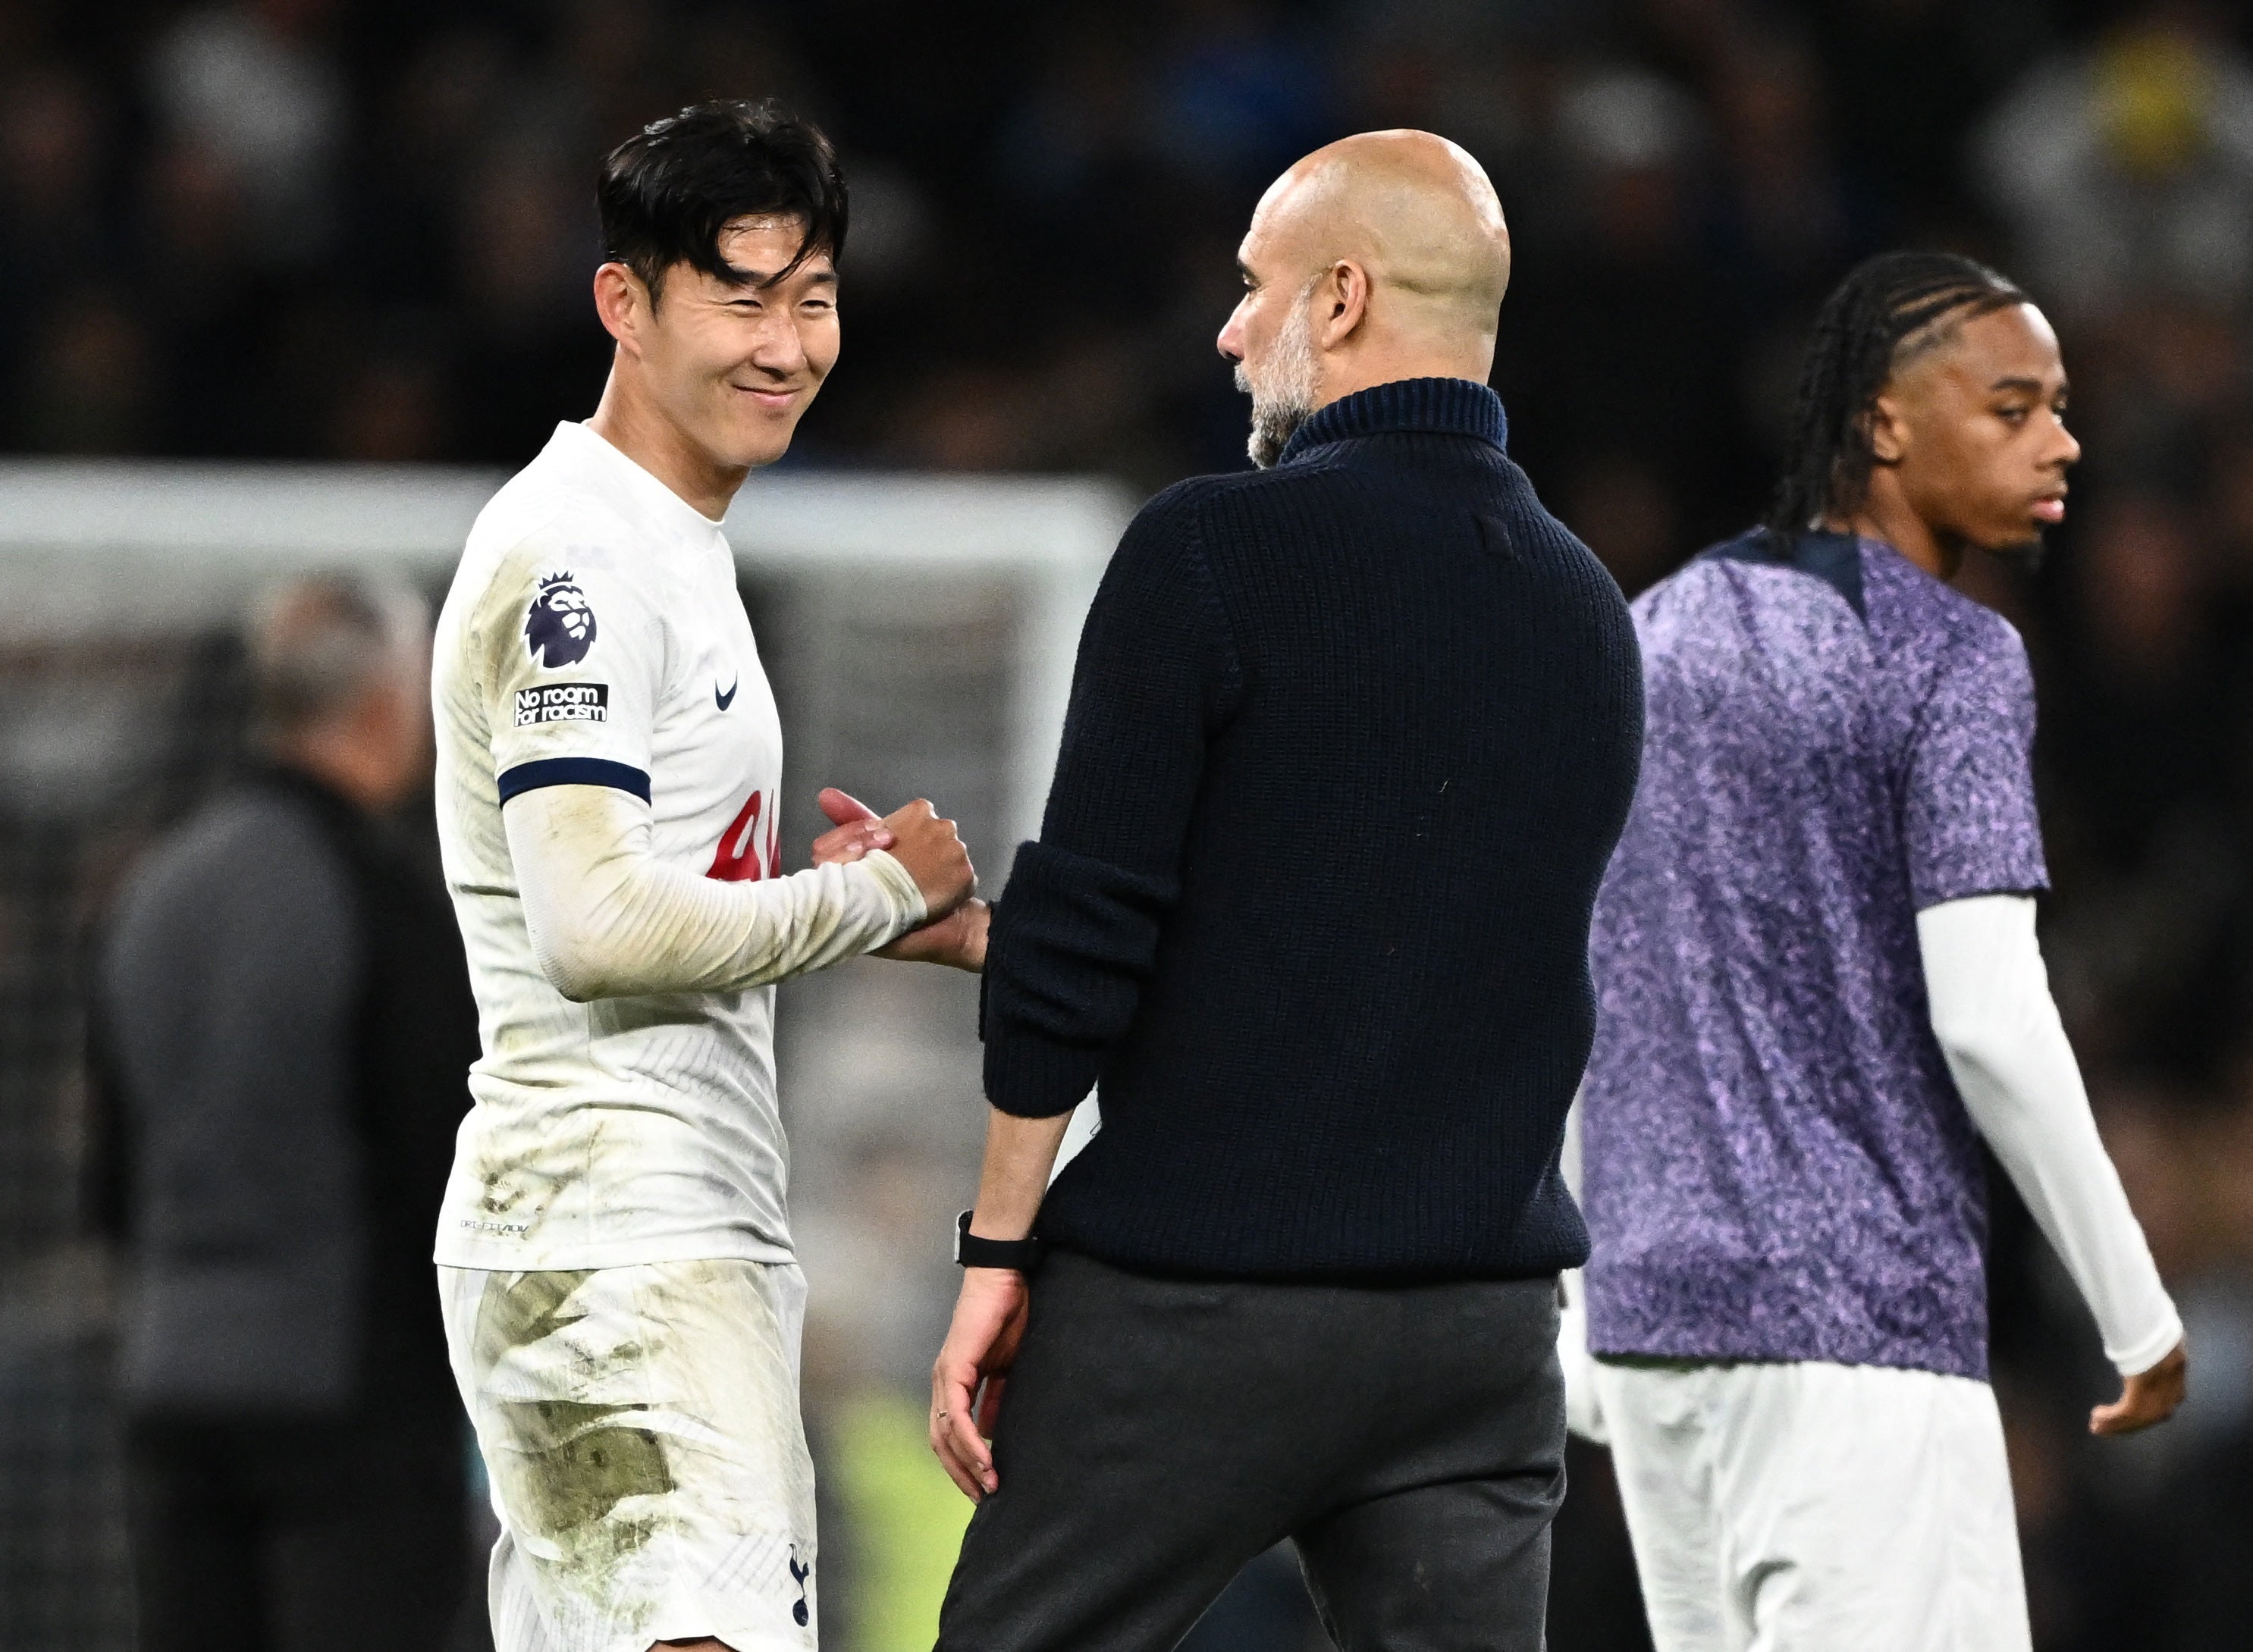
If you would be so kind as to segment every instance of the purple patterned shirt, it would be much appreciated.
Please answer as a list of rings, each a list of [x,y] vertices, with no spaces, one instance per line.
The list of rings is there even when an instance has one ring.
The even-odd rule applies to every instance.
[[[1783,558],[1757,533],[1712,549],[1634,604],[1647,687],[1647,735],[1640,791],[1599,900],[1591,941],[1600,1024],[1583,1090],[1584,1204],[1594,1250],[1586,1274],[1591,1349],[1598,1354],[1696,1360],[1824,1361],[1985,1377],[1984,1192],[1977,1139],[1930,1028],[1915,914],[1950,899],[2047,886],[2029,766],[2034,701],[2024,646],[2010,624],[1873,540],[1808,533]]]

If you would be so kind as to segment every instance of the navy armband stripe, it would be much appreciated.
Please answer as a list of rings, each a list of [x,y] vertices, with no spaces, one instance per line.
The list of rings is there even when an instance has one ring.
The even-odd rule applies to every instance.
[[[624,791],[648,803],[651,799],[651,780],[645,771],[622,763],[588,757],[559,757],[521,763],[502,772],[498,777],[499,800],[504,804],[522,792],[560,784],[593,784]]]

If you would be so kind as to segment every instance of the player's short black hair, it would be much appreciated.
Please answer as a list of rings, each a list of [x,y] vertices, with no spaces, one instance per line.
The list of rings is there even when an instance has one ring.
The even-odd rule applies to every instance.
[[[806,234],[792,262],[771,278],[788,275],[817,253],[841,258],[847,226],[847,190],[833,147],[822,130],[771,101],[715,100],[692,106],[649,125],[610,151],[600,168],[596,193],[605,256],[629,267],[657,296],[666,271],[684,261],[730,285],[743,285],[744,275],[724,261],[717,247],[721,231],[732,220],[757,214],[802,219]]]
[[[1819,311],[1801,372],[1796,404],[1780,477],[1764,525],[1779,535],[1796,535],[1826,516],[1852,513],[1863,501],[1874,461],[1868,423],[1876,396],[1907,355],[1938,338],[1946,325],[2027,300],[2025,292],[1994,270],[1959,254],[1903,250],[1875,255],[1848,273]]]

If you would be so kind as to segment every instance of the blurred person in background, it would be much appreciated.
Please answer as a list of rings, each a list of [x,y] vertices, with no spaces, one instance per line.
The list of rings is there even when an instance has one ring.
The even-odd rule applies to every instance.
[[[85,271],[100,268],[116,255],[115,239],[101,207],[102,173],[113,122],[82,75],[58,66],[32,66],[0,76],[0,275],[24,292],[38,294],[15,325],[0,332],[0,375],[15,383],[25,339],[57,303],[75,291]],[[19,411],[15,435],[29,446],[69,446],[74,434],[67,428],[42,428],[38,407]]]
[[[1972,153],[1974,172],[2009,221],[2038,285],[2058,295],[2062,314],[2082,315],[2154,293],[2229,306],[2253,294],[2253,61],[2223,31],[2220,9],[2186,0],[2141,4],[2089,47],[2055,54],[2036,66],[1982,125]]]
[[[236,0],[233,3],[187,10],[167,27],[147,66],[150,98],[168,138],[208,150],[241,189],[254,232],[250,243],[261,259],[285,266],[312,263],[336,234],[339,201],[334,176],[345,138],[346,96],[330,37],[337,23],[331,0]]]
[[[1291,1537],[1329,1633],[1343,1646],[1536,1649],[1544,1644],[1552,1518],[1563,1495],[1564,1397],[1553,1352],[1559,1271],[1585,1258],[1585,1237],[1556,1161],[1593,1015],[1585,965],[1589,907],[1631,795],[1642,723],[1631,628],[1619,589],[1506,456],[1503,407],[1486,384],[1510,256],[1500,203],[1479,164],[1443,138],[1399,129],[1344,139],[1300,161],[1263,196],[1238,256],[1245,290],[1217,342],[1252,397],[1253,472],[1193,479],[1160,494],[1127,528],[1089,612],[1042,838],[1022,847],[994,925],[983,1021],[989,1136],[977,1202],[957,1229],[965,1284],[932,1377],[931,1446],[976,1508],[941,1614],[939,1646],[970,1652],[1172,1649],[1251,1558]],[[1048,1187],[1068,1117],[1100,1077],[1103,1127]]]
[[[450,1349],[491,1477],[501,1530],[492,1558],[489,1608],[500,1652],[610,1652],[662,1642],[754,1651],[814,1645],[819,1602],[813,1474],[799,1405],[805,1286],[789,1227],[773,1045],[774,984],[873,951],[975,968],[983,958],[983,907],[955,826],[920,799],[882,820],[837,792],[822,794],[838,828],[816,841],[813,868],[785,876],[778,837],[783,731],[720,521],[751,469],[779,459],[840,354],[837,263],[847,227],[846,185],[827,136],[772,104],[717,100],[651,124],[606,157],[596,185],[605,252],[592,296],[614,350],[610,380],[590,420],[566,422],[478,515],[438,625],[439,833],[485,1037],[435,1247]]]
[[[1642,785],[1597,908],[1591,952],[1602,1012],[1582,1098],[1588,1264],[1584,1351],[1566,1321],[1578,1427],[1611,1443],[1658,1652],[1858,1647],[2005,1649],[2031,1644],[2008,1464],[1988,1367],[1984,1137],[2089,1305],[2124,1390],[2089,1415],[2091,1432],[2124,1434],[2165,1420],[2185,1393],[2183,1328],[2096,1129],[2035,941],[2033,895],[2047,886],[2031,769],[2033,690],[2024,647],[2009,622],[1949,587],[1971,549],[2026,559],[2063,515],[2067,474],[2081,450],[2064,422],[2067,384],[2054,333],[2024,294],[1987,268],[1951,254],[1894,253],[1859,266],[1824,308],[1803,367],[1796,436],[1768,523],[1707,553],[1636,603],[1650,714]]]
[[[1554,169],[1571,179],[1572,197],[1559,211],[1552,254],[1527,273],[1506,343],[1506,380],[1544,408],[1542,418],[1520,421],[1522,456],[1537,474],[1555,477],[1562,498],[1642,498],[1645,514],[1702,526],[1698,505],[1729,487],[1739,440],[1731,387],[1743,352],[1736,296],[1702,243],[1714,149],[1706,115],[1686,89],[1656,73],[1604,65],[1578,74],[1559,94],[1553,127]],[[1645,582],[1664,569],[1639,558],[1612,508],[1573,512],[1575,531],[1597,530],[1592,544],[1623,581]],[[1623,398],[1615,387],[1631,381],[1639,391]]]
[[[478,1037],[463,956],[433,868],[392,835],[387,818],[428,782],[427,611],[410,592],[332,577],[285,586],[262,606],[251,642],[263,763],[209,802],[155,847],[122,891],[100,966],[97,1015],[119,1118],[131,1290],[120,1381],[129,1424],[127,1474],[141,1647],[149,1652],[359,1648],[402,1652],[437,1647],[464,1602],[468,1550],[463,1435],[427,1264],[429,1223],[443,1188]]]

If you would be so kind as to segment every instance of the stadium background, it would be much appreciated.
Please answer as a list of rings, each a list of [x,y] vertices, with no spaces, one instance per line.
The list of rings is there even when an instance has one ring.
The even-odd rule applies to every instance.
[[[607,355],[587,303],[594,159],[637,124],[702,94],[777,93],[830,127],[854,184],[845,359],[787,464],[848,486],[861,471],[1060,472],[1113,477],[1136,497],[1186,472],[1240,465],[1245,411],[1210,345],[1233,300],[1232,249],[1259,189],[1296,154],[1347,130],[1412,123],[1458,138],[1490,168],[1511,218],[1517,258],[1496,371],[1518,458],[1631,592],[1756,511],[1789,402],[1790,364],[1821,293],[1857,255],[1893,244],[1950,245],[1991,259],[2037,294],[2061,328],[2087,459],[2051,560],[2036,577],[1969,576],[2027,633],[2042,693],[2041,771],[2054,879],[2044,943],[2106,1134],[2192,1330],[2193,1398],[2175,1424],[2130,1443],[2088,1440],[2080,1418],[2109,1381],[2085,1315],[2005,1187],[1996,1199],[1995,1349],[2041,1649],[2243,1645],[2253,1609],[2253,37],[2231,8],[1883,0],[1780,8],[1724,0],[952,5],[246,0],[215,6],[17,0],[0,8],[0,431],[15,454],[518,465],[556,419],[589,410]],[[93,1209],[77,990],[104,894],[140,844],[221,770],[236,735],[238,665],[227,628],[200,621],[159,646],[0,628],[0,1635],[9,1648],[128,1646],[104,1372],[115,1283]],[[821,1258],[807,1396],[831,1489],[823,1530],[833,1647],[914,1646],[960,1511],[920,1458],[917,1385],[947,1307],[944,1216],[965,1198],[979,1120],[966,1000],[868,967],[797,990],[785,1034],[806,1243]],[[841,617],[786,579],[746,587],[793,722],[795,787],[838,777],[988,796],[1008,591],[967,581]],[[1552,1636],[1559,1652],[1643,1645],[1625,1543],[1603,1454],[1577,1447],[1558,1548]],[[1207,1649],[1318,1645],[1280,1561],[1260,1569],[1198,1634]],[[997,805],[962,806],[989,878],[1007,864]],[[860,1098],[842,1119],[819,1105],[824,1085]]]

